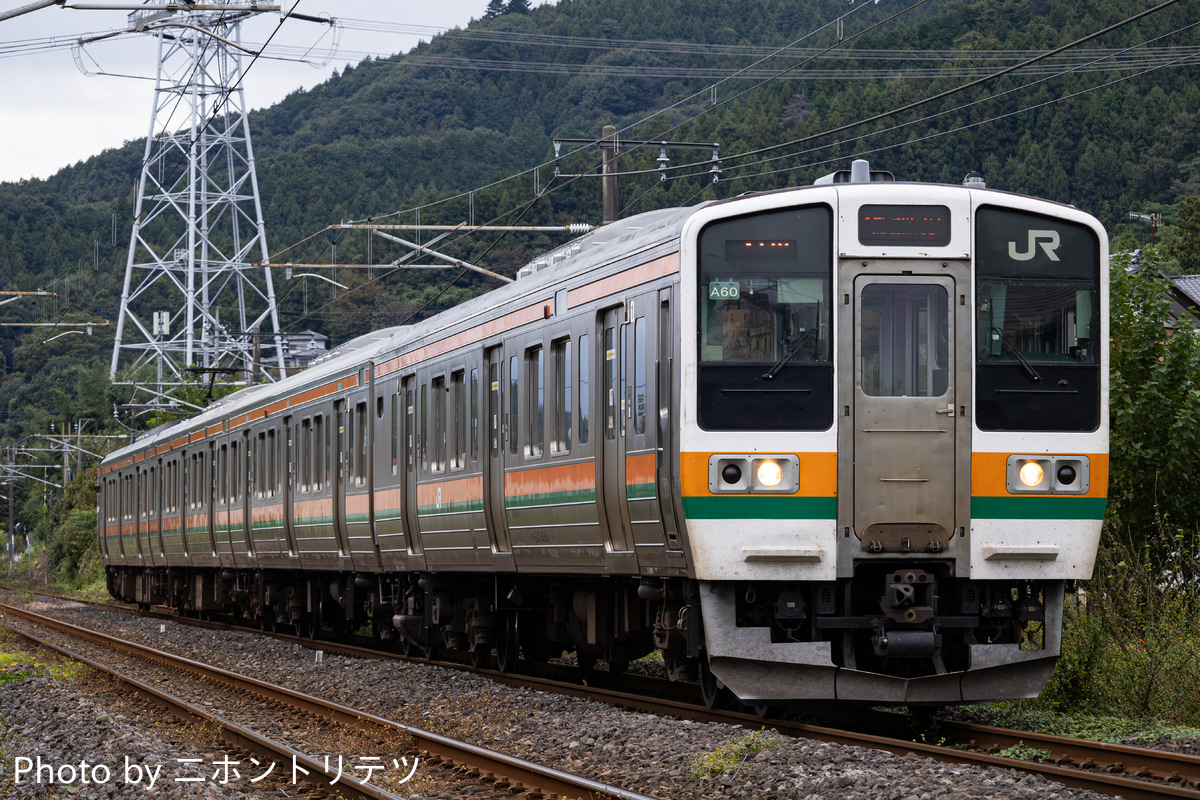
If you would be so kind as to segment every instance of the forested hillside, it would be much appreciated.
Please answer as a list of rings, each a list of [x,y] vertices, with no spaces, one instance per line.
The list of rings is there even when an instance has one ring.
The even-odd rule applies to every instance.
[[[719,181],[706,166],[621,179],[624,214],[811,181],[861,154],[904,179],[959,182],[969,170],[980,171],[990,186],[1072,203],[1099,216],[1126,245],[1149,243],[1150,227],[1127,220],[1129,211],[1162,211],[1168,223],[1182,198],[1200,193],[1200,98],[1194,56],[1200,35],[1194,28],[1195,2],[1181,2],[1087,44],[1032,68],[830,137],[814,136],[957,87],[1045,50],[1064,45],[1149,8],[1123,0],[926,0],[892,0],[863,4],[810,0],[573,0],[483,20],[486,0],[480,0],[480,20],[392,58],[371,60],[250,117],[272,260],[365,262],[365,235],[318,233],[333,222],[385,217],[414,222],[417,206],[470,191],[552,159],[551,137],[596,137],[604,124],[617,125],[625,138],[721,143]],[[0,282],[6,290],[68,289],[73,304],[115,320],[136,177],[145,142],[132,142],[42,180],[0,185]],[[4,327],[0,425],[8,441],[53,419],[110,418],[115,395],[104,389],[111,336],[69,336],[42,346],[42,335]],[[290,330],[317,329],[339,342],[367,329],[401,322],[444,289],[453,272],[399,274],[338,296],[280,281],[281,321]],[[424,223],[463,223],[473,202],[475,220],[537,224],[600,221],[599,183],[557,178],[549,166],[531,174],[419,211]],[[464,238],[450,252],[509,275],[535,251],[563,241],[553,236]],[[429,310],[445,307],[494,284],[471,274],[440,295]],[[7,306],[9,319],[46,319],[53,309],[28,301]],[[560,163],[562,174],[595,169],[599,156],[594,148]],[[802,44],[754,66],[752,76],[716,81],[815,30]],[[656,149],[622,157],[622,170],[655,168]],[[840,47],[830,20],[851,11]],[[684,151],[670,153],[673,166],[704,157]],[[337,278],[355,287],[369,278],[364,270]],[[378,243],[372,254],[378,263],[398,256]],[[1087,62],[1148,42],[1114,61]],[[746,158],[741,154],[790,142],[797,144]],[[533,202],[535,185],[551,190]],[[1192,61],[1146,71],[1192,55]]]

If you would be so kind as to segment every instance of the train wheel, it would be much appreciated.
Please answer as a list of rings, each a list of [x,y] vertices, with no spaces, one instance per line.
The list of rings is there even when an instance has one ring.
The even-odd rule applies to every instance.
[[[710,669],[707,658],[702,656],[699,661],[699,680],[703,701],[707,708],[714,708],[720,698],[722,688],[719,681]]]
[[[498,631],[496,647],[497,653],[497,665],[500,672],[505,673],[517,672],[520,646],[519,625],[519,615],[515,612],[504,613],[501,627]]]
[[[470,658],[472,666],[477,669],[485,668],[490,666],[491,646],[488,645],[477,644],[470,649]]]
[[[761,719],[766,719],[775,715],[776,707],[768,704],[761,704],[759,705],[747,705],[747,708],[758,717]]]
[[[321,636],[323,626],[324,610],[324,603],[320,600],[315,610],[306,617],[306,625],[305,636],[312,640],[318,640]]]

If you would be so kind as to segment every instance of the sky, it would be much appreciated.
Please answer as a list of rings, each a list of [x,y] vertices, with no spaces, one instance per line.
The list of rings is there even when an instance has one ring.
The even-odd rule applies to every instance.
[[[22,43],[54,37],[57,42],[74,42],[80,35],[126,29],[128,12],[74,9],[51,6],[0,21],[0,182],[49,177],[60,169],[149,134],[157,56],[156,38],[146,34],[90,44],[76,51],[70,46],[51,47],[29,55]],[[481,17],[489,0],[437,0],[431,3],[400,0],[283,0],[285,9],[311,16],[331,16],[356,21],[342,29],[336,55],[321,69],[292,61],[259,59],[248,72],[243,86],[247,105],[252,109],[273,105],[294,90],[313,87],[347,64],[357,64],[366,54],[384,56],[407,51],[440,29],[466,26],[471,19]],[[328,52],[332,42],[329,26],[288,20],[271,43]],[[263,43],[279,24],[279,15],[264,13],[242,25],[242,43]],[[0,0],[0,15],[33,5],[32,0]],[[83,64],[92,77],[78,69],[77,61]]]

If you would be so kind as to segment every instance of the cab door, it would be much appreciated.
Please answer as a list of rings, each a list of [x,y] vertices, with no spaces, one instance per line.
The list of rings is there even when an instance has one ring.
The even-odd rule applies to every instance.
[[[967,352],[967,315],[958,302],[967,285],[964,265],[944,267],[935,275],[918,275],[925,263],[885,263],[859,268],[853,279],[852,347],[842,349],[842,369],[852,380],[842,382],[844,416],[850,416],[850,428],[842,442],[853,447],[853,459],[848,459],[851,509],[842,509],[843,524],[849,521],[862,549],[874,554],[944,552],[952,545],[960,513],[958,472],[970,459],[961,446],[969,440],[969,421],[964,412],[969,394],[969,371],[959,364],[960,353]]]

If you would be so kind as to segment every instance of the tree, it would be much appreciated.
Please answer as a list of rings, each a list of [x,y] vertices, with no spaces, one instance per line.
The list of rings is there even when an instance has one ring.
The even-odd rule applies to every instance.
[[[1111,350],[1109,523],[1115,532],[1149,551],[1152,558],[1167,558],[1184,543],[1188,549],[1196,547],[1200,514],[1200,392],[1195,379],[1200,373],[1200,334],[1193,326],[1197,320],[1186,314],[1178,320],[1172,319],[1170,282],[1159,274],[1154,256],[1148,255],[1146,269],[1129,275],[1127,257],[1115,257],[1111,273]]]
[[[1179,264],[1182,274],[1200,274],[1200,195],[1193,195],[1184,199],[1179,206],[1177,221],[1170,229],[1170,236],[1163,246],[1164,254],[1169,258],[1176,260]]]
[[[506,5],[504,0],[490,0],[483,16],[484,19],[493,19],[506,13]]]
[[[508,0],[505,13],[519,13],[526,14],[531,11],[531,5],[530,0]]]

